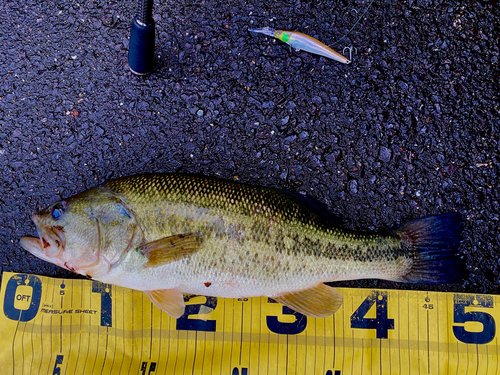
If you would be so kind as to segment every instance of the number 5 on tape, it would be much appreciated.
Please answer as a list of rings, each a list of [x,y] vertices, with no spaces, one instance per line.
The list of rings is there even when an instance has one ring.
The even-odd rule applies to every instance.
[[[466,307],[487,308],[493,308],[493,297],[491,296],[456,294],[454,296],[454,323],[478,322],[483,325],[483,330],[478,332],[472,332],[466,331],[464,326],[453,325],[453,332],[456,338],[462,342],[469,344],[486,344],[490,342],[494,339],[496,331],[495,321],[492,315],[481,311],[465,311]]]

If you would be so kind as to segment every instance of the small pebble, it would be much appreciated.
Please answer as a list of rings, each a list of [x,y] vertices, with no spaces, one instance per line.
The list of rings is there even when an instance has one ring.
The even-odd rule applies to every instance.
[[[385,162],[389,162],[391,159],[391,154],[392,154],[391,150],[383,146],[380,148],[379,159]]]

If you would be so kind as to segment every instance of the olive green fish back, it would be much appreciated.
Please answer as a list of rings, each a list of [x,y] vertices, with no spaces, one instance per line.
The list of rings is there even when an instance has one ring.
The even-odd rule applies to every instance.
[[[234,212],[240,215],[264,217],[287,225],[292,224],[311,226],[318,229],[325,229],[340,221],[333,214],[329,212],[326,206],[317,201],[297,194],[279,190],[243,184],[237,182],[222,180],[217,178],[192,175],[172,174],[151,174],[126,177],[106,182],[103,186],[123,195],[129,200],[135,204],[165,201],[182,204],[191,204],[211,210],[221,210],[225,212]]]

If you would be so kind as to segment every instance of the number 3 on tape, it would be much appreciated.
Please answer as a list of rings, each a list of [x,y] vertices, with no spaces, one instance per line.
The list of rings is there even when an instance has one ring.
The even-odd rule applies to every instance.
[[[379,339],[388,339],[388,329],[394,329],[394,319],[389,319],[387,315],[387,292],[381,291],[372,291],[370,295],[364,300],[356,311],[351,315],[351,328],[366,329],[376,329],[376,337]],[[376,318],[365,318],[366,315],[375,303],[376,307]]]

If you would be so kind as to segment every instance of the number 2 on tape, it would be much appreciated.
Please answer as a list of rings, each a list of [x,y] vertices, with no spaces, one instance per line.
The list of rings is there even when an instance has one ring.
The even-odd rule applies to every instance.
[[[191,330],[195,331],[216,332],[216,321],[214,320],[188,319],[190,315],[196,315],[200,314],[201,306],[205,306],[212,311],[216,308],[217,304],[217,298],[213,297],[206,297],[206,302],[202,304],[190,304],[185,306],[185,313],[181,317],[176,320],[176,330]]]

